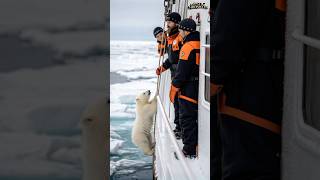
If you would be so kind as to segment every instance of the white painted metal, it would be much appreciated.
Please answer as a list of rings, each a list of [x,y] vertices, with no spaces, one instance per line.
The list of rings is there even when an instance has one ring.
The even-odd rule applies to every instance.
[[[292,34],[292,37],[299,41],[300,41],[300,42],[315,48],[320,49],[320,40],[310,37],[306,36],[301,33],[299,33],[299,30],[295,30]]]
[[[315,48],[320,49],[319,40],[304,35],[305,23],[305,6],[306,0],[288,0],[287,19],[287,31],[286,48],[285,69],[284,90],[285,94],[284,99],[284,110],[282,130],[282,180],[320,180],[320,132],[308,125],[304,121],[303,105],[304,63],[304,45],[308,45]]]

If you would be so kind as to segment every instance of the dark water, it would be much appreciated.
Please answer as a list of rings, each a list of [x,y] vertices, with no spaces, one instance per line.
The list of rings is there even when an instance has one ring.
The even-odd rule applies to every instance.
[[[131,135],[132,131],[131,126],[127,125],[129,121],[130,123],[134,121],[135,120],[132,118],[111,118],[111,126],[115,127],[122,126],[123,129],[117,130],[115,131],[126,141],[121,149],[125,149],[134,148],[138,151],[134,153],[123,154],[122,156],[112,155],[111,159],[116,160],[124,159],[137,160],[143,160],[150,163],[151,166],[151,158],[148,156],[146,156],[139,150],[137,148],[132,142],[131,139]]]
[[[21,40],[16,36],[11,35],[9,36],[2,35],[0,38],[0,55],[1,59],[0,64],[0,72],[7,72],[14,71],[25,68],[30,68],[37,69],[41,68],[60,64],[64,64],[63,60],[55,58],[55,52],[49,48],[40,46],[34,46],[27,42]]]
[[[111,176],[110,177],[111,180],[148,180],[152,179],[153,175],[152,174],[152,157],[148,156],[145,156],[140,150],[136,149],[136,146],[132,143],[131,138],[131,134],[132,130],[130,125],[127,125],[129,121],[130,123],[135,120],[132,118],[111,118],[111,126],[116,127],[122,127],[118,130],[116,130],[117,134],[118,134],[126,141],[121,149],[130,149],[135,148],[136,150],[135,151],[131,153],[127,153],[119,155],[111,155],[110,159],[114,161],[117,161],[122,159],[137,160],[141,160],[147,162],[145,166],[139,167],[130,167],[130,170],[135,170],[135,172],[127,174],[118,174],[118,170]],[[122,170],[126,170],[124,169],[119,169]]]
[[[110,72],[110,85],[113,84],[118,83],[122,83],[130,81],[124,76],[122,76],[119,74],[114,72]]]
[[[154,179],[151,177],[153,176],[152,173],[152,169],[145,169],[147,170],[140,169],[142,170],[137,170],[136,172],[129,175],[115,175],[110,177],[110,180],[150,180]]]

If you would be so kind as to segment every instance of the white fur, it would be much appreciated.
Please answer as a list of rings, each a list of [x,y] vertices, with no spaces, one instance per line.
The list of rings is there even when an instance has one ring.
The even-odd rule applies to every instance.
[[[153,123],[153,118],[155,114],[157,109],[157,105],[156,96],[150,101],[149,102],[150,95],[150,91],[146,91],[138,95],[136,99],[136,118],[133,125],[132,134],[132,142],[137,146],[143,151],[145,155],[152,155],[154,151],[153,145],[152,141],[151,130]]]
[[[100,100],[96,101],[88,106],[84,112],[81,119],[82,138],[83,164],[83,169],[84,171],[82,180],[102,180],[107,179],[106,174],[106,170],[107,158],[109,156],[108,147],[107,130],[108,116],[109,116],[106,98],[101,98]]]

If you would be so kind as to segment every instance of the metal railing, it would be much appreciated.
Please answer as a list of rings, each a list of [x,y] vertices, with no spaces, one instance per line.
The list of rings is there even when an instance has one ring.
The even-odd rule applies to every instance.
[[[304,35],[297,29],[298,30],[295,30],[292,34],[293,38],[303,43],[304,44],[305,44],[317,49],[320,49],[320,40]]]

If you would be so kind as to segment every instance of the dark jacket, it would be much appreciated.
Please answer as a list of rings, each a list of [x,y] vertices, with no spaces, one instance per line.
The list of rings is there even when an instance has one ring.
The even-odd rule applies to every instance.
[[[177,68],[176,74],[172,81],[172,85],[178,88],[180,88],[181,94],[186,96],[195,100],[197,100],[198,94],[198,84],[199,72],[200,50],[200,35],[198,31],[190,33],[188,36],[187,35],[183,41],[183,45],[180,51],[179,60]]]
[[[223,2],[220,2],[219,7],[214,13],[213,22],[213,54],[213,63],[211,63],[213,72],[215,74],[214,81],[217,84],[222,84],[241,70],[241,65],[250,55],[254,54],[256,49],[261,48],[272,48],[279,49],[284,47],[284,32],[284,19],[284,13],[279,11],[274,11],[274,0],[267,0],[257,1],[251,0],[245,1],[227,0]],[[232,12],[224,10],[225,8],[232,9]]]
[[[275,9],[275,4],[273,0],[263,0],[259,1],[251,0],[242,1],[232,0],[225,0],[219,2],[217,9],[214,13],[213,26],[213,41],[211,71],[214,84],[223,85],[223,89],[227,96],[227,105],[243,110],[279,123],[281,118],[282,94],[283,64],[283,60],[274,61],[270,58],[263,59],[258,52],[261,49],[267,50],[280,49],[284,48],[284,13]]]
[[[166,49],[167,55],[168,53],[168,58],[164,61],[162,65],[165,69],[169,69],[170,67],[171,73],[171,77],[174,77],[177,66],[178,61],[179,59],[179,55],[180,49],[182,46],[182,39],[180,35],[179,34],[178,28],[172,30],[166,39],[167,44]]]

